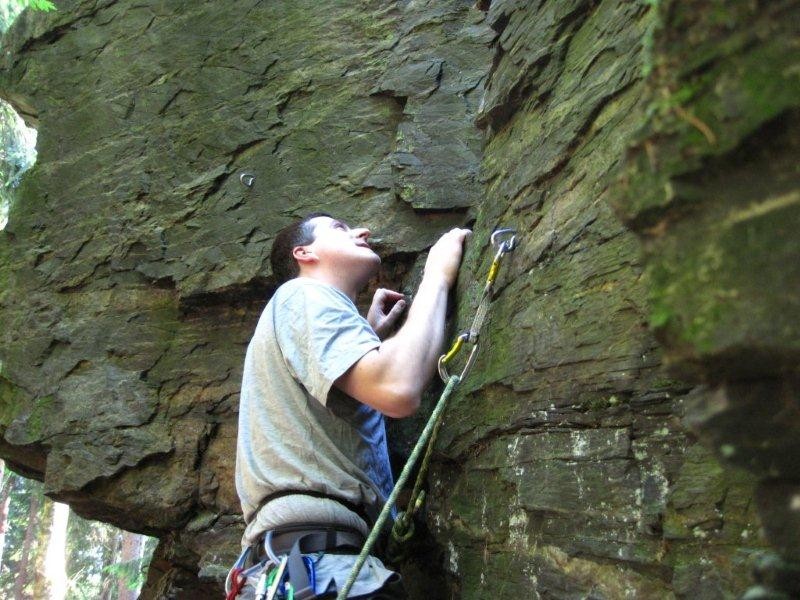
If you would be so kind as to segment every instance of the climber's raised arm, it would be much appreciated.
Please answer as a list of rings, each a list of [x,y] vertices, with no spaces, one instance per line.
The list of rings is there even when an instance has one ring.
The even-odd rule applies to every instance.
[[[443,345],[445,316],[448,293],[456,279],[461,259],[464,240],[470,233],[468,229],[453,229],[441,237],[430,250],[422,281],[411,305],[406,321],[396,334],[383,341],[379,347],[367,353],[334,383],[337,387],[352,397],[392,417],[403,417],[411,415],[417,410],[422,392],[433,374]]]

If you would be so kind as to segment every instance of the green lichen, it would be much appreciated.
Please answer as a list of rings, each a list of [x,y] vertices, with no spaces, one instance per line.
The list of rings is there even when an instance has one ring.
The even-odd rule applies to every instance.
[[[707,157],[724,155],[764,124],[797,104],[800,93],[800,70],[796,69],[797,52],[791,51],[787,35],[777,33],[762,43],[753,43],[753,26],[726,31],[734,23],[759,18],[747,9],[732,15],[730,3],[717,3],[713,9],[696,14],[679,2],[670,4],[674,12],[669,27],[699,27],[696,22],[707,23],[713,33],[708,40],[694,39],[692,44],[658,47],[656,58],[645,59],[645,63],[656,61],[664,66],[650,80],[650,104],[646,111],[647,126],[642,130],[642,146],[633,158],[624,177],[628,191],[625,199],[618,205],[628,219],[637,221],[640,227],[652,227],[667,207],[705,200],[703,196],[693,197],[683,189],[676,189],[676,178],[702,168]]]
[[[718,273],[708,255],[716,255],[716,248],[712,246],[695,254],[690,251],[684,254],[667,256],[651,265],[647,272],[651,301],[650,326],[656,329],[669,329],[679,340],[690,344],[702,353],[712,349],[714,333],[726,317],[727,307],[725,295],[716,280]]]
[[[800,211],[797,202],[771,202],[767,200],[745,209],[735,208],[724,211],[725,217],[713,216],[714,224],[699,223],[685,226],[685,232],[664,246],[658,257],[654,257],[647,270],[651,301],[650,326],[668,332],[675,340],[689,345],[701,354],[712,352],[746,339],[763,339],[775,344],[791,344],[798,329],[790,317],[794,303],[790,294],[777,293],[765,297],[763,289],[784,290],[787,283],[800,276],[790,264],[794,245],[791,240],[793,224],[800,222]],[[704,231],[703,237],[696,233],[696,229]],[[767,204],[775,209],[760,208]]]
[[[53,418],[53,413],[54,397],[50,395],[35,398],[33,406],[26,422],[26,432],[30,441],[36,441],[41,439],[45,429]]]
[[[668,378],[662,378],[657,379],[653,382],[651,387],[655,390],[673,389],[680,388],[685,388],[687,383],[679,380]]]
[[[0,424],[7,427],[20,413],[24,405],[21,396],[18,392],[18,388],[7,379],[0,374]]]
[[[24,441],[28,443],[40,440],[45,430],[52,421],[53,415],[54,397],[49,395],[37,398],[32,398],[21,388],[0,374],[0,425],[6,428],[15,423],[22,426],[24,430]]]
[[[598,411],[603,410],[629,402],[627,398],[621,398],[613,394],[609,396],[605,396],[584,401],[581,405],[581,409],[587,411]]]
[[[655,33],[663,24],[659,9],[660,0],[641,0],[649,9],[645,17],[646,23],[642,38],[642,64],[641,71],[642,77],[648,77],[652,72],[655,65],[655,54],[654,50],[655,44]]]

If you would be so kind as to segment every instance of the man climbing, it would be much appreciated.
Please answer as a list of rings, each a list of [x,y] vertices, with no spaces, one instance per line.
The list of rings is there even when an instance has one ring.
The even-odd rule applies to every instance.
[[[265,552],[288,576],[295,599],[333,596],[342,587],[376,515],[393,488],[385,436],[384,415],[398,418],[412,415],[419,406],[421,394],[434,372],[442,346],[448,292],[456,278],[468,229],[454,229],[442,236],[430,250],[420,286],[403,325],[390,336],[407,304],[402,294],[388,290],[377,290],[366,319],[359,315],[353,301],[377,271],[381,260],[369,245],[370,230],[351,227],[327,214],[315,213],[281,230],[274,241],[271,258],[274,276],[282,283],[264,310],[247,351],[242,382],[236,468],[236,485],[247,525],[243,544],[253,547],[253,555]],[[349,598],[403,598],[399,577],[371,556],[351,589]],[[265,573],[259,587],[266,589]]]

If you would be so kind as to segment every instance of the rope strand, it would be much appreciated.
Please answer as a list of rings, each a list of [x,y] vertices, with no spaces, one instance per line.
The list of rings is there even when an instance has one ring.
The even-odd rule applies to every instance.
[[[445,407],[449,397],[459,381],[459,377],[454,375],[450,379],[438,401],[431,416],[413,450],[380,514],[361,551],[349,575],[344,587],[338,592],[337,600],[345,600],[372,548],[377,540],[402,488],[409,477],[417,460],[433,431],[437,422]]]

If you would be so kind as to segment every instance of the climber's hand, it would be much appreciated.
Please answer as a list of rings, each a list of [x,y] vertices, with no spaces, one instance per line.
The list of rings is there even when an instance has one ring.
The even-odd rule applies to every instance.
[[[368,311],[367,320],[381,340],[385,339],[393,329],[406,306],[405,296],[398,292],[386,289],[380,288],[375,293],[372,303]]]
[[[467,229],[454,228],[440,237],[430,250],[425,267],[425,275],[431,274],[442,277],[449,288],[456,280],[462,256],[464,241],[472,232]]]

